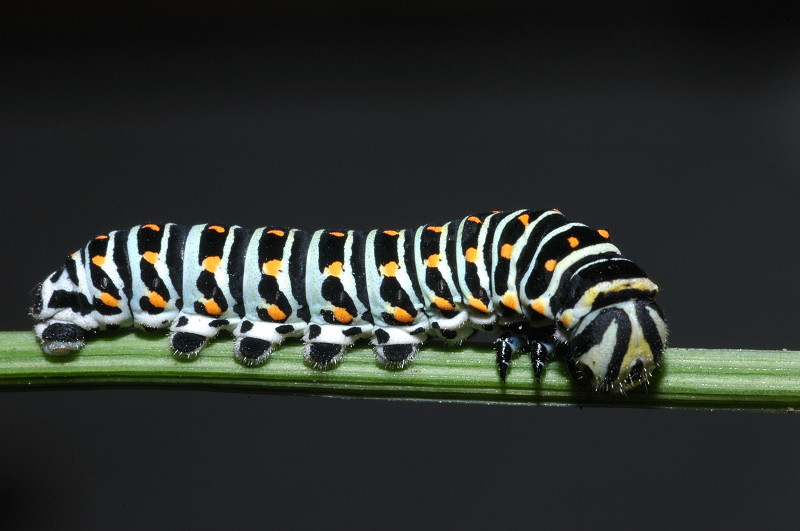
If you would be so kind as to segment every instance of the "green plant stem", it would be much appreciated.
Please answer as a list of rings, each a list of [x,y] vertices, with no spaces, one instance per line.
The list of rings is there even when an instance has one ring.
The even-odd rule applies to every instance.
[[[256,391],[348,397],[552,405],[595,405],[633,407],[793,410],[800,407],[800,352],[778,351],[695,349],[669,349],[654,381],[649,386],[618,396],[597,393],[574,384],[561,361],[550,362],[540,383],[534,381],[529,358],[516,359],[505,383],[500,381],[494,365],[494,355],[490,345],[474,344],[452,350],[435,343],[426,345],[412,364],[403,370],[387,370],[378,366],[368,345],[353,348],[338,367],[327,371],[314,370],[303,363],[300,342],[288,342],[276,351],[265,365],[255,368],[243,367],[232,358],[232,341],[220,339],[208,346],[197,360],[186,362],[176,360],[170,355],[164,335],[127,332],[101,335],[90,340],[80,353],[61,358],[44,357],[32,332],[0,332],[0,389],[139,386],[156,387],[198,387],[231,391]]]

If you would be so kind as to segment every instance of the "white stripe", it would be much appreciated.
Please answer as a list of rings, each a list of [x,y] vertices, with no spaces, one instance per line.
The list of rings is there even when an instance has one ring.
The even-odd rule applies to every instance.
[[[559,286],[561,278],[565,270],[572,266],[575,263],[588,256],[610,252],[615,252],[619,253],[619,250],[613,245],[609,243],[601,243],[575,250],[558,262],[554,270],[547,289],[538,298],[547,298],[549,300],[555,293]]]

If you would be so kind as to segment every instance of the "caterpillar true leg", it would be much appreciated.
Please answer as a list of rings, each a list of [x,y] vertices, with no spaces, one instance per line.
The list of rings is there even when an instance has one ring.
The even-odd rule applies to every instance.
[[[496,359],[497,367],[501,380],[505,381],[508,369],[514,356],[527,349],[528,345],[527,339],[509,332],[506,332],[495,340],[494,345],[496,353]]]

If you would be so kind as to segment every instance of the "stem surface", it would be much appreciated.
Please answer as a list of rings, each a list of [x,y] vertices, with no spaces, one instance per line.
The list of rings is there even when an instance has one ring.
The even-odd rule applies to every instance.
[[[212,342],[197,360],[185,362],[173,359],[163,334],[145,334],[129,331],[93,337],[78,354],[62,357],[45,357],[32,332],[0,332],[0,389],[137,386],[154,387],[198,387],[230,391],[255,391],[334,396],[517,404],[730,409],[752,409],[793,411],[800,406],[800,352],[790,351],[696,349],[670,348],[651,385],[617,396],[597,393],[574,384],[560,360],[548,364],[540,384],[534,381],[530,360],[524,357],[515,360],[504,384],[498,377],[492,345],[470,344],[452,350],[434,342],[426,345],[413,363],[403,370],[385,370],[378,365],[369,346],[361,345],[349,351],[340,366],[328,371],[315,370],[302,363],[301,343],[292,340],[280,347],[265,365],[255,368],[244,367],[233,360],[232,341],[222,339]]]

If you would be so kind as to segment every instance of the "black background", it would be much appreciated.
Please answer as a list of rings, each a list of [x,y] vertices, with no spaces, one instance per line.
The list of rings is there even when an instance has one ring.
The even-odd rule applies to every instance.
[[[3,17],[0,83],[0,174],[2,178],[2,329],[27,329],[28,290],[94,234],[149,221],[285,224],[306,228],[407,227],[494,209],[557,207],[576,220],[609,229],[616,243],[660,284],[673,346],[800,349],[797,333],[797,178],[800,167],[800,34],[787,13],[699,9],[671,3],[554,3],[531,7],[441,1],[338,6],[319,2],[277,3],[257,8],[245,3],[104,8],[93,3],[14,8]],[[414,525],[471,528],[529,526],[615,528],[639,525],[668,529],[683,523],[741,528],[797,523],[799,428],[795,416],[751,413],[475,406],[160,390],[90,390],[4,393],[0,401],[0,526],[73,528],[350,526],[396,528]]]

